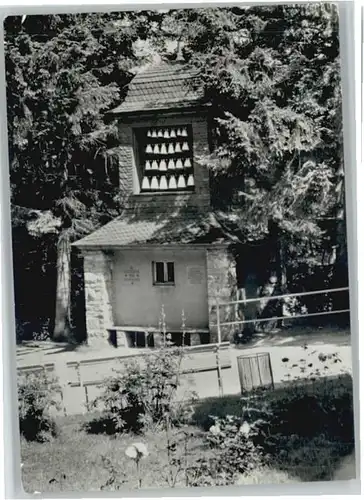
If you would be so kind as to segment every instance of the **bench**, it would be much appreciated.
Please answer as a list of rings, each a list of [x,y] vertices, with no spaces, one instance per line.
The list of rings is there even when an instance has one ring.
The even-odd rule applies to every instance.
[[[107,328],[108,334],[108,342],[115,347],[156,347],[161,345],[162,335],[159,329],[154,327],[128,326],[118,326],[114,325]],[[209,329],[195,329],[187,328],[184,330],[185,336],[185,345],[207,344],[209,339]],[[182,329],[168,329],[167,333],[172,335],[172,341],[177,342],[182,339]]]

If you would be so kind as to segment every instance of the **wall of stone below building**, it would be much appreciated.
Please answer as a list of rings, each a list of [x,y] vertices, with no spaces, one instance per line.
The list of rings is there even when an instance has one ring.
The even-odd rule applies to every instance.
[[[94,346],[106,346],[108,338],[107,328],[114,324],[112,307],[113,301],[112,268],[112,257],[110,257],[102,251],[89,251],[84,254],[84,277],[86,316],[87,344]]]
[[[218,342],[217,319],[217,302],[222,303],[236,300],[237,289],[236,268],[235,260],[233,255],[229,248],[225,247],[223,248],[212,248],[206,250],[207,269],[208,281],[208,296],[209,318],[210,342]],[[235,321],[235,306],[220,307],[220,322]],[[226,341],[231,340],[237,328],[235,325],[221,327],[221,340]]]

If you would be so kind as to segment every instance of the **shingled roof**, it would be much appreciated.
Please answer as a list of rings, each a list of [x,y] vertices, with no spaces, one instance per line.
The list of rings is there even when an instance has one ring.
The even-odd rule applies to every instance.
[[[136,75],[131,81],[129,85],[127,95],[123,103],[113,110],[109,112],[114,115],[130,114],[140,112],[144,112],[156,110],[167,110],[177,108],[181,108],[192,107],[203,103],[203,92],[193,87],[193,82],[197,75],[196,70],[187,68],[186,65],[162,63],[164,64],[150,66]]]
[[[218,244],[231,242],[231,238],[224,231],[214,214],[200,211],[192,207],[180,207],[173,210],[167,206],[163,209],[159,208],[157,212],[144,206],[133,209],[127,209],[117,218],[74,244],[81,249],[104,248],[132,246],[151,244],[165,245],[172,244]]]

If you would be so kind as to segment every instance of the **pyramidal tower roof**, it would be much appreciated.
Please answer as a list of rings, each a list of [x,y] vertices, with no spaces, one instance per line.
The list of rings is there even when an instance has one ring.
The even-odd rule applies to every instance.
[[[128,90],[125,100],[117,107],[109,113],[116,115],[131,114],[143,112],[150,112],[158,110],[167,110],[194,107],[203,104],[203,91],[194,85],[197,75],[197,71],[183,64],[159,63],[161,64],[153,64],[141,70],[129,83]]]

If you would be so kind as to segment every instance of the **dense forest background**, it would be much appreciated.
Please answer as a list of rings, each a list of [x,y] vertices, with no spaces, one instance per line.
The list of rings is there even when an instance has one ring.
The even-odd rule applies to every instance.
[[[43,338],[85,340],[84,302],[81,259],[69,244],[115,217],[123,206],[117,179],[118,151],[116,123],[106,117],[105,112],[120,103],[135,72],[146,64],[162,61],[181,61],[198,69],[198,85],[202,87],[213,111],[213,153],[202,160],[211,173],[215,204],[227,231],[233,231],[241,243],[244,255],[260,273],[261,283],[274,273],[282,289],[298,291],[347,286],[347,266],[339,39],[337,8],[330,4],[127,12],[98,14],[8,17],[5,22],[6,68],[16,317],[18,339]],[[333,296],[306,303],[311,311],[334,308]]]

